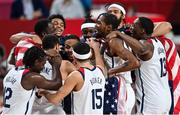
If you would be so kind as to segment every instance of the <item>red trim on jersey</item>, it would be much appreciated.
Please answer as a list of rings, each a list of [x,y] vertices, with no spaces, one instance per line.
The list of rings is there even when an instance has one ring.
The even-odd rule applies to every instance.
[[[15,67],[23,66],[23,59],[19,59],[21,60],[17,60],[15,65],[17,66]]]
[[[79,69],[80,73],[81,71],[84,76],[84,69],[85,68],[81,67]]]
[[[85,75],[84,68],[82,67],[80,67],[78,71],[80,72],[83,78],[84,81],[85,79]]]
[[[147,42],[152,43],[152,39],[147,39]]]
[[[31,71],[29,69],[25,69],[22,74],[23,75],[27,74],[27,73]]]

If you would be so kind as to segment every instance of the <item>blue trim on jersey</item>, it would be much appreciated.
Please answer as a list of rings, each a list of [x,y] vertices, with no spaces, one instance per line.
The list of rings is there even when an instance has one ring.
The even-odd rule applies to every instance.
[[[93,71],[97,68],[96,67],[95,65],[92,69],[85,67],[80,67],[86,69],[87,69],[91,71]]]
[[[144,101],[145,94],[144,91],[143,83],[140,69],[138,69],[140,81],[141,82],[142,94],[142,98],[141,109],[141,113],[143,113]]]
[[[27,114],[29,107],[29,102],[33,94],[35,88],[33,88],[31,94],[31,95],[27,103],[26,108],[25,115]]]

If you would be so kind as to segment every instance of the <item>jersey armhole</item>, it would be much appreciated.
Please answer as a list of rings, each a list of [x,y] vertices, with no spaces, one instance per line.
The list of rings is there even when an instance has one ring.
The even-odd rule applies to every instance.
[[[102,69],[102,68],[97,65],[95,66],[100,69],[100,71],[104,74],[103,70]]]
[[[84,68],[80,67],[78,71],[79,71],[82,76],[83,80],[85,80],[84,72]]]

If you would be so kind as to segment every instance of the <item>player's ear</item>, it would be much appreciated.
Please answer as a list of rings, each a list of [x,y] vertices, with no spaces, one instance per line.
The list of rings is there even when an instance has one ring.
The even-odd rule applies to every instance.
[[[112,25],[107,25],[107,31],[109,31],[107,32],[112,31]]]

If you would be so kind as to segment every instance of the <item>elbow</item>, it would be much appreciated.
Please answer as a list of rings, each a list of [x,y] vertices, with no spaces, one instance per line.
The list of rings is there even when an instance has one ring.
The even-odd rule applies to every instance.
[[[168,32],[169,31],[170,32],[173,28],[171,24],[172,23],[166,22]]]
[[[16,44],[18,43],[13,39],[15,39],[13,35],[9,38],[9,39],[11,43]]]

